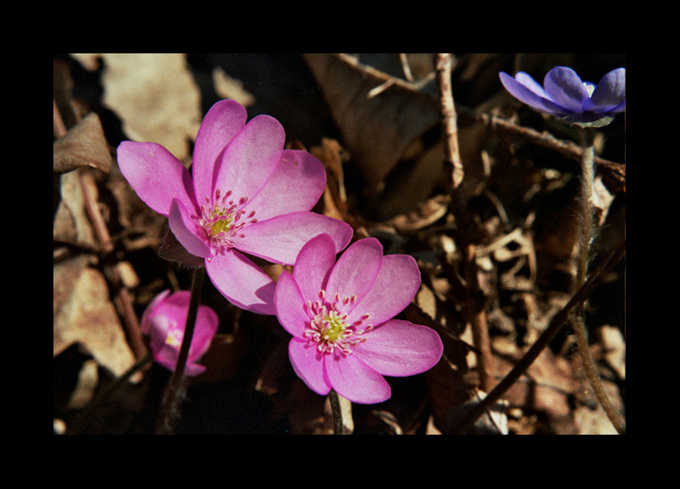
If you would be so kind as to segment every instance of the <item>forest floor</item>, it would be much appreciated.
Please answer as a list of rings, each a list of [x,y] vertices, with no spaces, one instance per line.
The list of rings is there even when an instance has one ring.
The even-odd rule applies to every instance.
[[[453,54],[452,84],[461,157],[464,167],[464,222],[453,217],[432,55],[337,55],[252,54],[160,55],[62,55],[54,56],[55,140],[54,149],[54,432],[72,434],[153,434],[163,391],[172,372],[149,363],[122,382],[116,382],[147,354],[147,344],[138,327],[141,315],[153,297],[164,289],[190,289],[191,270],[158,255],[167,231],[167,220],[144,205],[120,174],[114,150],[122,140],[153,141],[162,144],[189,167],[195,135],[204,114],[218,100],[231,97],[246,106],[249,118],[266,112],[285,127],[288,147],[307,149],[324,163],[328,175],[326,192],[314,210],[347,221],[354,229],[356,239],[373,235],[382,242],[386,253],[405,253],[416,257],[422,276],[421,290],[401,317],[437,329],[445,344],[443,359],[428,372],[408,378],[389,378],[393,397],[378,405],[351,405],[353,434],[452,434],[471,407],[505,377],[573,296],[578,229],[579,141],[572,128],[530,110],[506,94],[497,73],[524,70],[539,78],[554,65],[572,66],[584,80],[598,81],[608,71],[625,65],[625,56],[573,54],[548,55]],[[176,432],[180,434],[323,434],[332,432],[327,400],[308,389],[293,371],[287,355],[288,335],[275,318],[242,311],[231,304],[206,280],[201,299],[218,313],[221,327],[202,363],[208,371],[188,381]],[[551,342],[484,416],[466,433],[541,434],[604,434],[617,433],[591,390],[568,321]],[[610,270],[587,299],[586,320],[590,349],[602,382],[616,409],[625,415],[625,257]],[[598,129],[596,140],[596,233],[591,252],[591,270],[601,263],[625,236],[625,114],[621,114],[609,125]],[[489,365],[480,371],[480,345],[473,334],[468,307],[472,302],[488,333]],[[467,264],[475,271],[475,295],[471,298]],[[282,267],[267,267],[274,278]],[[459,240],[464,227],[466,246]]]

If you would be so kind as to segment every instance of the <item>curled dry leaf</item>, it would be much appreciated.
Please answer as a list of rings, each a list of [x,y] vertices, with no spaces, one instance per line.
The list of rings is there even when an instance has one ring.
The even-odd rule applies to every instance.
[[[415,140],[439,122],[436,100],[407,83],[358,62],[356,58],[348,55],[311,53],[305,55],[305,59],[318,82],[333,116],[342,134],[343,142],[371,188],[376,188],[394,168]],[[388,87],[377,96],[373,90],[387,83]]]
[[[94,113],[90,113],[67,132],[65,136],[55,141],[53,145],[53,171],[54,175],[65,173],[84,166],[89,166],[108,173],[112,164],[112,157],[98,115]]]

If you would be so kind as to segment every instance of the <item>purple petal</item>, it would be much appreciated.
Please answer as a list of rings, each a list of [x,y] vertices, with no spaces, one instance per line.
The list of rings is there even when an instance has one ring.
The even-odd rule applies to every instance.
[[[248,207],[256,210],[256,219],[264,220],[278,215],[310,210],[318,201],[324,190],[326,179],[326,173],[322,163],[308,152],[294,150],[282,150],[279,163],[270,178],[260,192],[249,201]]]
[[[206,196],[211,197],[215,165],[220,161],[224,149],[243,128],[247,119],[247,110],[234,100],[223,100],[214,104],[203,119],[197,135],[193,153],[192,173],[194,181],[194,186],[197,198],[200,202]]]
[[[547,99],[549,98],[545,92],[544,88],[530,75],[527,73],[521,71],[516,73],[515,80],[528,89],[540,97]]]
[[[440,337],[433,329],[401,320],[391,320],[367,334],[367,341],[356,347],[354,354],[366,364],[381,374],[391,376],[406,376],[418,374],[430,369],[440,360],[443,350],[443,345]]]
[[[172,200],[176,198],[182,202],[187,209],[196,207],[192,179],[189,173],[179,160],[162,146],[156,143],[143,143],[124,141],[117,148],[117,160],[122,173],[140,198],[153,210],[165,216],[169,215]]]
[[[355,296],[359,302],[371,288],[379,272],[383,258],[383,247],[376,238],[365,238],[357,241],[351,245],[343,252],[329,276],[326,289],[327,297],[333,298],[337,293],[341,298]]]
[[[293,265],[302,247],[312,238],[321,234],[326,233],[332,236],[337,252],[345,247],[351,238],[353,231],[349,225],[339,220],[311,212],[305,211],[278,216],[264,221],[259,221],[243,229],[244,237],[234,240],[235,246],[242,251],[263,258],[272,262]]]
[[[168,224],[173,234],[186,250],[192,255],[204,258],[211,256],[211,249],[202,237],[197,233],[196,226],[185,206],[177,199],[173,199],[168,218]]]
[[[261,190],[276,168],[285,140],[285,132],[280,123],[272,117],[265,115],[260,115],[248,122],[245,126],[226,148],[216,173],[214,189],[220,189],[223,194],[231,189],[235,198],[239,199],[243,197],[252,198]]]
[[[278,321],[290,334],[301,339],[305,328],[305,323],[310,320],[304,308],[305,302],[298,286],[292,275],[288,271],[283,271],[278,279],[274,295],[274,302]]]
[[[325,355],[324,362],[329,382],[337,393],[350,401],[362,404],[370,404],[382,402],[391,396],[391,388],[383,376],[362,362],[355,354],[345,356]]]
[[[325,395],[330,392],[331,386],[325,371],[322,359],[315,346],[309,345],[306,341],[294,338],[289,343],[289,357],[295,373],[302,379],[309,388],[318,394]]]
[[[370,290],[356,305],[347,318],[350,323],[356,321],[364,314],[369,314],[368,323],[377,326],[399,314],[410,304],[417,292],[421,282],[420,272],[414,257],[406,255],[388,255],[383,257],[381,268]]]
[[[523,82],[517,80],[504,72],[500,72],[499,76],[503,85],[509,93],[522,102],[528,105],[536,110],[550,114],[560,114],[564,113],[564,109],[540,95],[536,91],[537,83],[533,81],[526,85],[529,75],[523,74],[520,78]]]
[[[215,255],[212,259],[206,260],[206,270],[213,284],[225,298],[240,308],[264,315],[275,315],[273,300],[275,285],[272,279],[251,261],[233,249],[227,252]]]
[[[303,299],[313,301],[318,298],[319,292],[324,289],[328,276],[336,261],[336,247],[332,238],[326,234],[321,234],[307,242],[302,248],[297,257],[293,271],[293,276],[300,289]]]
[[[544,81],[545,90],[548,95],[555,103],[571,112],[578,113],[583,111],[583,101],[589,99],[589,94],[582,81],[575,71],[570,68],[558,66],[552,69],[546,74]]]
[[[602,78],[593,92],[591,98],[583,107],[587,110],[594,111],[599,113],[606,112],[619,112],[625,109],[625,92],[625,68],[619,68],[608,73]]]

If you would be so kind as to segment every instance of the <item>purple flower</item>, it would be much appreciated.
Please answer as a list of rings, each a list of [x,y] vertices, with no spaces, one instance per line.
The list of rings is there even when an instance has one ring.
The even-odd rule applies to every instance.
[[[266,115],[257,116],[246,124],[247,114],[244,107],[231,99],[216,103],[205,116],[196,137],[191,175],[176,157],[159,144],[123,141],[118,148],[118,163],[123,174],[140,198],[155,211],[169,218],[169,227],[176,238],[190,254],[203,258],[208,275],[215,286],[230,302],[244,309],[263,314],[274,314],[273,303],[274,281],[240,251],[277,263],[292,264],[301,248],[309,239],[322,233],[332,235],[336,251],[343,249],[352,237],[352,228],[345,223],[310,211],[324,191],[326,176],[322,163],[307,152],[283,149],[285,138],[284,129],[276,119]]]
[[[149,336],[150,346],[154,360],[171,371],[175,369],[183,337],[186,320],[188,313],[190,297],[190,291],[180,291],[170,294],[171,290],[166,290],[155,297],[145,310],[141,322],[141,329],[144,334]],[[205,305],[199,305],[196,319],[194,332],[184,373],[188,376],[196,376],[207,370],[204,366],[197,363],[209,348],[211,342],[217,331],[219,324],[218,317],[214,310]]]
[[[383,376],[410,376],[426,371],[439,361],[444,347],[439,336],[433,329],[403,320],[392,319],[412,301],[420,285],[420,273],[414,257],[406,255],[384,255],[380,242],[374,238],[361,239],[349,246],[337,261],[333,241],[328,235],[321,235],[309,241],[301,250],[291,275],[285,270],[279,278],[275,294],[276,315],[280,323],[293,337],[289,344],[289,356],[294,370],[310,389],[321,395],[329,394],[331,388],[344,397],[356,403],[377,403],[389,398],[392,390]]]
[[[503,72],[499,73],[500,79],[507,91],[522,102],[539,111],[562,118],[571,123],[597,126],[606,125],[613,119],[613,115],[625,111],[625,68],[618,68],[604,75],[597,85],[582,81],[572,68],[559,66],[552,69],[545,75],[543,88],[528,73],[518,72],[514,78]]]

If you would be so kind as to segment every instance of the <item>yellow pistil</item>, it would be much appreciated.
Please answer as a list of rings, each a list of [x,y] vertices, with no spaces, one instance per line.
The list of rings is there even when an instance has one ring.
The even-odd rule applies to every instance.
[[[325,327],[321,331],[321,335],[325,340],[334,342],[338,340],[347,327],[345,320],[334,311],[330,311],[328,314],[323,316],[323,323]]]
[[[168,333],[165,343],[171,346],[180,348],[183,336],[183,332],[179,329],[172,328]]]

